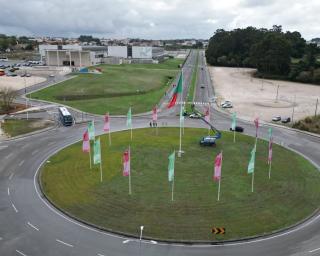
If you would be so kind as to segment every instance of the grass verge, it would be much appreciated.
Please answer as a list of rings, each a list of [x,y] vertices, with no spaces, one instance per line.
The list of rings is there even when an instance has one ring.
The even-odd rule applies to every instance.
[[[52,156],[42,169],[40,178],[44,192],[54,204],[70,214],[90,223],[107,229],[136,235],[139,225],[145,225],[144,236],[156,239],[164,239],[184,241],[189,240],[204,240],[209,241],[240,238],[263,234],[289,226],[305,218],[317,209],[320,203],[320,174],[313,165],[300,156],[278,145],[274,145],[274,156],[271,180],[268,179],[268,168],[266,161],[268,147],[267,142],[259,140],[257,145],[255,183],[255,192],[251,194],[251,176],[246,172],[250,154],[254,144],[254,138],[237,134],[237,142],[233,144],[233,133],[225,132],[215,148],[199,146],[199,138],[207,134],[207,129],[185,129],[182,147],[185,152],[182,158],[176,157],[174,201],[171,201],[171,186],[168,181],[168,155],[179,146],[179,128],[161,128],[157,137],[153,128],[133,130],[133,142],[130,142],[130,131],[112,133],[112,147],[108,146],[107,136],[101,136],[103,173],[104,181],[100,183],[99,166],[89,169],[89,156],[81,152],[81,143],[77,143]],[[132,195],[128,196],[128,178],[122,176],[122,153],[131,143],[132,157]],[[224,153],[221,188],[221,200],[217,202],[218,184],[212,181],[212,175],[214,158],[222,149]],[[227,233],[223,236],[212,236],[211,231],[212,226],[225,227]]]

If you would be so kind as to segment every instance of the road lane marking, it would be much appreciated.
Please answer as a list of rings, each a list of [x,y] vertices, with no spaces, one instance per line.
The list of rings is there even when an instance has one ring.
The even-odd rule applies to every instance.
[[[20,167],[23,165],[24,161],[23,159],[19,164]]]
[[[10,158],[13,154],[14,153],[11,153],[4,158],[6,159]]]
[[[10,188],[8,186],[8,190],[7,193],[8,191],[8,196],[10,196]]]
[[[311,253],[312,253],[320,250],[320,248],[315,249],[308,252]]]
[[[121,243],[125,244],[131,241],[132,240],[126,240]]]
[[[35,226],[29,222],[27,222],[28,225],[34,229],[38,231],[40,230]]]
[[[13,178],[14,174],[15,173],[11,173],[10,177],[9,175],[9,180],[11,180]]]
[[[58,239],[55,240],[60,243],[69,247],[74,247],[74,246],[70,244],[65,242]]]
[[[18,250],[16,250],[17,253],[23,256],[27,256],[27,255]]]
[[[105,255],[97,253],[99,254],[96,255],[101,256],[105,256]]]
[[[39,150],[35,150],[32,152],[32,156],[35,154],[39,152]]]
[[[14,204],[12,202],[12,206],[15,212],[18,213],[18,211]]]

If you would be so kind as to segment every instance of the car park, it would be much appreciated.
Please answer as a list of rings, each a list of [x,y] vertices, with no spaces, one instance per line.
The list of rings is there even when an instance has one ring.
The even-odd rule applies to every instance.
[[[291,118],[290,117],[286,117],[282,119],[281,122],[283,123],[287,123],[291,122]]]
[[[236,126],[235,129],[236,132],[241,132],[241,134],[244,130],[244,128],[240,126]],[[230,131],[234,131],[231,127],[230,130]]]
[[[276,116],[272,118],[272,121],[276,122],[281,120],[281,116]]]

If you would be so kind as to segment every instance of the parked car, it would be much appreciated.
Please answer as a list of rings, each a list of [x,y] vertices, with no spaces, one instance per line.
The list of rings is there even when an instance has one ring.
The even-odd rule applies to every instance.
[[[233,107],[232,103],[225,103],[220,106],[223,108],[233,108]]]
[[[201,115],[197,113],[193,113],[189,115],[190,118],[194,118],[197,119],[201,117]]]
[[[235,129],[236,132],[241,132],[241,134],[244,130],[244,128],[240,126],[236,126]],[[230,131],[234,131],[231,127],[230,130]]]
[[[276,122],[281,120],[281,116],[276,116],[272,118],[273,119],[271,120]]]
[[[281,122],[284,123],[288,123],[292,120],[291,119],[290,117],[286,117],[282,119]]]
[[[26,74],[26,77],[31,77],[31,74]]]
[[[200,88],[202,88],[202,89],[206,87],[203,85],[201,85]]]
[[[200,141],[200,145],[203,146],[216,146],[216,142],[215,144],[216,138],[211,136],[210,136],[207,136],[203,137]]]
[[[221,106],[225,104],[230,104],[228,103],[232,104],[232,102],[228,100],[224,100],[226,101],[221,102]]]

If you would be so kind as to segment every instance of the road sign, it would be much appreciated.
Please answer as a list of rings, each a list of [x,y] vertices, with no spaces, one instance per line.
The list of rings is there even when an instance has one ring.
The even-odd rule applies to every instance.
[[[214,234],[225,234],[226,231],[224,227],[213,227],[211,231],[213,235]]]

